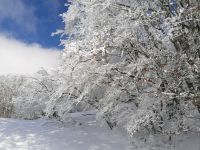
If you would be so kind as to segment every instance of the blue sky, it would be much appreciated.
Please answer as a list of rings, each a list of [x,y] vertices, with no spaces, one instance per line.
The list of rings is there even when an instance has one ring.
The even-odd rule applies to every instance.
[[[62,18],[58,15],[67,11],[67,7],[63,5],[68,2],[66,0],[0,0],[0,49],[0,74],[15,73],[31,73],[37,70],[38,66],[40,66],[48,69],[48,67],[55,63],[55,59],[52,57],[58,57],[59,53],[63,48],[63,46],[59,46],[60,42],[60,35],[51,36],[51,33],[56,31],[56,29],[64,29],[65,24],[62,22]],[[22,67],[24,63],[28,63],[27,60],[27,56],[30,63],[28,68]],[[37,61],[33,59],[37,57]],[[41,56],[43,53],[44,57]],[[46,63],[44,66],[44,62]],[[15,54],[15,56],[12,55]]]

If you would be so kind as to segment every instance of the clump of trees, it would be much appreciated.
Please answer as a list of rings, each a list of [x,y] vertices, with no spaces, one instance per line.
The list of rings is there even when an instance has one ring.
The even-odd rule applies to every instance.
[[[59,79],[63,84],[56,93],[60,96],[67,91],[65,98],[61,101],[67,105],[65,110],[69,111],[73,107],[81,102],[88,104],[99,110],[99,118],[105,119],[111,128],[116,125],[124,127],[130,135],[137,131],[174,135],[190,130],[198,130],[199,126],[200,98],[200,39],[200,28],[199,15],[200,5],[199,1],[191,0],[178,1],[168,0],[143,0],[139,1],[135,0],[73,0],[67,12],[61,15],[66,25],[65,30],[58,30],[55,34],[67,35],[67,39],[61,41],[65,46],[65,50],[63,51],[58,73],[60,77]],[[58,113],[62,116],[62,112],[58,109]],[[54,103],[59,99],[55,98]]]
[[[46,115],[45,110],[50,96],[55,92],[57,84],[56,83],[45,69],[41,68],[32,76],[28,75],[14,75],[0,76],[0,109],[0,117],[5,118],[31,119],[36,119],[41,117],[42,116]]]
[[[47,102],[48,103],[50,95],[54,92],[55,92],[56,84],[53,80],[49,74],[45,69],[41,68],[32,76],[28,76],[30,75],[25,76],[25,81],[21,87],[20,87],[18,96],[14,99],[13,99],[15,106],[15,110],[13,114],[14,119],[15,118],[24,119],[37,119],[41,117],[46,115],[45,111],[46,107]]]
[[[37,75],[27,81],[22,87],[16,100],[17,104],[17,108],[21,108],[18,114],[22,116],[34,105],[35,109],[31,112],[36,112],[31,119],[44,114],[64,120],[70,112],[81,111],[92,109],[98,109],[98,118],[106,120],[111,129],[115,126],[123,127],[131,135],[138,131],[146,133],[157,133],[171,136],[180,134],[189,131],[198,131],[200,126],[199,116],[200,110],[200,2],[196,0],[111,0],[73,0],[70,5],[68,11],[61,15],[66,25],[64,30],[57,30],[56,34],[68,35],[61,42],[65,47],[60,57],[60,62],[54,72],[43,75]],[[29,101],[32,105],[27,105]]]
[[[5,118],[11,118],[14,112],[14,103],[13,99],[17,97],[19,93],[19,89],[22,85],[24,81],[24,77],[22,76],[11,76],[13,75],[3,76],[4,75],[0,76],[0,117]]]

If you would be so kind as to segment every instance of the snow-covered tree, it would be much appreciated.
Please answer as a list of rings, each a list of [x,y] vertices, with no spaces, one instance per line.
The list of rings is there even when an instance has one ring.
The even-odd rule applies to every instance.
[[[19,91],[18,96],[13,99],[15,108],[15,112],[12,117],[16,118],[29,119],[36,119],[41,117],[41,116],[46,114],[45,112],[46,106],[48,102],[51,95],[55,92],[56,86],[56,82],[54,81],[53,80],[51,76],[45,69],[41,68],[32,76],[27,75],[26,77],[25,75],[25,80],[24,84],[17,90]]]
[[[17,97],[18,96],[20,87],[23,85],[24,81],[24,76],[10,75],[5,76],[1,75],[0,78],[0,117],[7,118],[11,118],[14,113],[14,108],[15,110],[14,103],[13,99]]]
[[[80,103],[88,104],[99,110],[98,116],[105,119],[111,128],[115,125],[124,127],[130,135],[137,131],[149,132],[166,134],[170,136],[190,130],[199,130],[200,94],[200,7],[200,2],[196,0],[100,0],[72,0],[67,12],[61,15],[66,25],[64,30],[58,30],[56,34],[62,33],[62,36],[67,35],[67,39],[61,41],[65,46],[57,73],[58,81],[62,83],[57,92],[55,92],[51,98],[51,106],[56,107],[56,110],[60,116],[68,112]],[[65,95],[60,101],[58,100]]]

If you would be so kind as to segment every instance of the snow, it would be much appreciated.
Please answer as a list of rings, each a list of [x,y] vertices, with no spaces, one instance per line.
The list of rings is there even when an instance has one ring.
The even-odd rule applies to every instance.
[[[200,134],[196,133],[183,134],[177,137],[173,137],[170,143],[167,138],[164,138],[159,135],[154,136],[150,135],[146,135],[146,142],[144,142],[144,137],[143,139],[139,137],[139,134],[134,134],[132,138],[128,137],[125,131],[121,129],[117,128],[111,131],[107,124],[103,124],[95,119],[96,112],[86,112],[84,113],[77,113],[71,114],[71,118],[76,122],[64,123],[58,122],[52,119],[45,118],[41,118],[37,120],[24,120],[10,119],[0,118],[0,149],[5,150],[124,150],[129,147],[133,150],[163,150],[167,149],[182,150],[198,150],[200,147]]]
[[[44,118],[36,120],[28,120],[6,119],[0,119],[0,149],[5,150],[123,150],[129,143],[126,136],[125,132],[119,129],[112,130],[105,124],[103,125],[99,122],[95,120],[95,115],[88,115],[84,116],[80,113],[72,114],[73,119],[77,121],[76,125],[69,127],[62,126],[62,124],[58,124],[54,121],[48,121]]]

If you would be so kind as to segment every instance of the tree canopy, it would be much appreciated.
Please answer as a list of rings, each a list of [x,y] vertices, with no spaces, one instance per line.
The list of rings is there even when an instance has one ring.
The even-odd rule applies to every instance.
[[[109,123],[111,128],[115,125],[123,126],[131,135],[137,131],[151,132],[156,133],[177,134],[195,128],[199,126],[200,98],[200,71],[199,67],[200,63],[199,59],[200,55],[200,32],[199,15],[200,5],[199,1],[191,0],[178,1],[168,0],[144,0],[140,1],[134,0],[73,0],[68,11],[62,14],[63,20],[66,25],[64,30],[58,30],[55,34],[67,35],[67,39],[61,41],[65,46],[59,68],[60,79],[65,84],[59,88],[59,92],[72,91],[66,95],[66,101],[68,106],[84,102],[99,110],[99,117],[105,119]],[[165,125],[170,123],[170,127]]]

